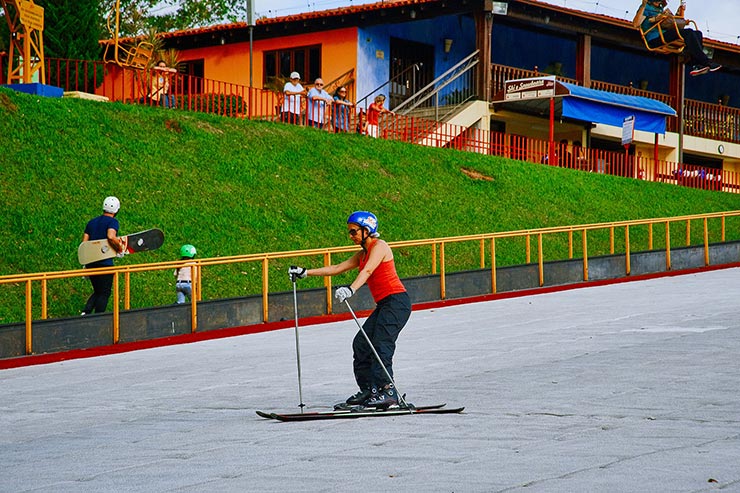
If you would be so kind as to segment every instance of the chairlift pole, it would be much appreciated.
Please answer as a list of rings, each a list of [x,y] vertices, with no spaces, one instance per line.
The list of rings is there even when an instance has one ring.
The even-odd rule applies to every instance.
[[[250,90],[253,86],[253,43],[254,13],[254,9],[253,0],[247,0],[247,21],[249,28],[249,84]]]
[[[549,101],[549,134],[548,157],[548,165],[552,166],[556,165],[555,160],[554,128],[555,120],[555,99],[553,95]]]
[[[683,164],[683,150],[684,128],[685,96],[685,65],[679,58],[678,63],[680,74],[678,78],[679,83],[677,116],[678,132],[678,162]]]

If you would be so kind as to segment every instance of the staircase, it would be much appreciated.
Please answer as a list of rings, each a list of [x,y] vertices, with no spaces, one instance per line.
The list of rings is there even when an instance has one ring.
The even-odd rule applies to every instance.
[[[381,134],[391,138],[433,147],[454,147],[476,152],[488,152],[481,148],[480,138],[472,149],[463,142],[477,140],[466,137],[479,130],[488,130],[490,113],[487,102],[476,99],[479,93],[478,84],[479,51],[476,50],[395,107],[390,108],[396,115],[386,116],[380,119]],[[365,108],[370,100],[382,90],[409,78],[409,74],[399,74],[398,80],[390,80],[374,90],[358,101],[357,108]],[[406,70],[416,70],[413,66]]]
[[[474,138],[466,139],[465,135],[479,130],[486,131],[490,129],[489,120],[490,113],[488,103],[484,101],[476,100],[457,105],[452,108],[446,108],[448,117],[443,122],[437,121],[435,127],[427,133],[416,140],[416,144],[432,147],[448,147],[458,139],[476,141],[477,145],[472,149],[462,144],[453,146],[458,148],[462,145],[467,150],[476,152],[487,153],[488,148],[481,148],[481,140]],[[422,114],[429,110],[422,111],[414,112],[414,117],[423,118]]]
[[[488,102],[475,99],[478,95],[478,70],[480,59],[478,50],[476,50],[397,106],[394,110],[397,114],[409,117],[413,120],[424,120],[426,125],[415,124],[414,142],[421,145],[436,147],[449,147],[458,139],[466,140],[464,134],[477,130],[486,130],[490,129]]]

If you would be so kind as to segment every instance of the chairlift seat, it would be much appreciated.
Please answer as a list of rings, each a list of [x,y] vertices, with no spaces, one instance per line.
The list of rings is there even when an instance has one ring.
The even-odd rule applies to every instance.
[[[685,48],[685,41],[681,33],[681,28],[679,28],[677,21],[677,17],[672,17],[672,25],[665,30],[668,32],[674,31],[677,37],[667,42],[665,34],[661,26],[662,21],[654,23],[649,29],[644,30],[640,26],[639,30],[643,41],[646,47],[650,51],[668,55],[673,54],[681,54]],[[657,46],[651,46],[646,36],[655,29],[662,43]],[[697,29],[694,20],[687,20],[685,25],[693,25],[694,29]]]
[[[143,41],[129,50],[127,58],[124,65],[134,68],[145,69],[148,65],[154,52],[154,48],[153,44],[145,41]]]

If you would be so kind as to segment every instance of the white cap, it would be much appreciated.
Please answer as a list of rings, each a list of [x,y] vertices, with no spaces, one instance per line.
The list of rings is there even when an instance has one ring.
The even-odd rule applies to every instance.
[[[291,73],[290,76],[291,79],[300,79],[300,74],[297,72],[295,71]]]

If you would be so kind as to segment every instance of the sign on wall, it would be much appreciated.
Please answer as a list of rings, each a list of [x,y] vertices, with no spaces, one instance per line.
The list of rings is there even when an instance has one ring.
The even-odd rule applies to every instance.
[[[532,79],[523,79],[506,81],[504,88],[504,101],[512,101],[543,98],[555,96],[555,87],[556,85],[555,76]]]

